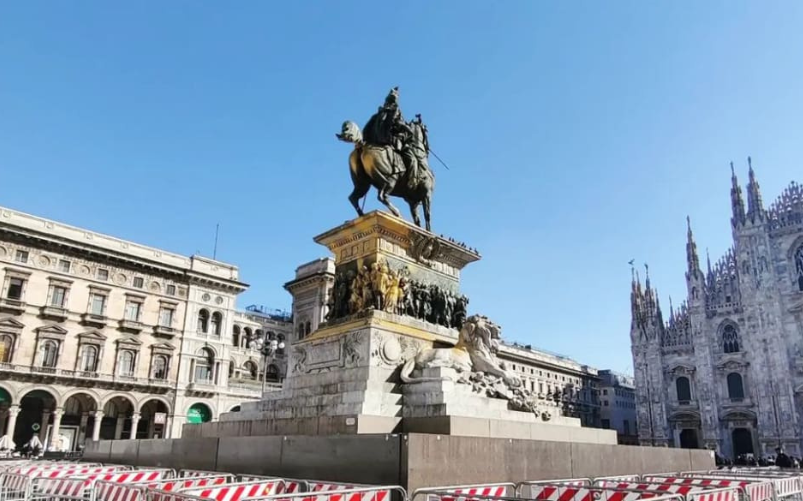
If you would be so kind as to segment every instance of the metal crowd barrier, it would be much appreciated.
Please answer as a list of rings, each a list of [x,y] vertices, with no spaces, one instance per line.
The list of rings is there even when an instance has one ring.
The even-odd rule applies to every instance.
[[[257,483],[233,484],[209,492],[196,490],[183,491],[172,493],[160,493],[160,501],[240,501],[244,500],[253,501],[390,501],[392,493],[397,493],[402,501],[407,499],[406,491],[401,486],[378,486],[366,488],[297,493],[273,493],[259,494],[255,489]],[[151,491],[152,496],[157,491]]]
[[[97,486],[99,482],[125,484],[151,482],[175,477],[175,471],[171,469],[144,469],[140,470],[129,470],[110,473],[95,473],[90,475],[78,476],[67,478],[38,478],[33,480],[29,501],[73,501],[77,500],[90,501],[95,501],[98,494]]]
[[[498,498],[505,497],[512,498],[517,496],[517,491],[515,483],[492,483],[490,484],[456,485],[431,488],[424,488],[414,491],[409,501],[415,501],[418,496],[425,496],[426,501],[430,500],[429,496],[432,494],[433,498],[444,499],[447,501],[468,496],[475,497],[485,497]]]

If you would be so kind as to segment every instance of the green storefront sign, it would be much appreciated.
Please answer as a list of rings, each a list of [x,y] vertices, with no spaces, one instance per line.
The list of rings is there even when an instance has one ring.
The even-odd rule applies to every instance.
[[[210,421],[211,417],[211,413],[209,409],[206,405],[202,404],[195,404],[190,407],[187,416],[187,422],[193,424],[203,423]]]

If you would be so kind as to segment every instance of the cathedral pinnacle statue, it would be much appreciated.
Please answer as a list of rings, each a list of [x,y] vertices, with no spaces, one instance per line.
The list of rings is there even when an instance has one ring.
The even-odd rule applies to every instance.
[[[398,196],[409,204],[413,220],[417,226],[421,226],[418,210],[419,205],[423,205],[426,230],[431,231],[430,207],[435,181],[428,163],[429,147],[426,127],[418,114],[413,121],[405,122],[399,107],[399,90],[396,86],[388,94],[384,103],[366,124],[364,132],[352,121],[343,122],[341,133],[335,135],[342,141],[354,144],[354,149],[349,157],[350,170],[354,189],[348,198],[359,215],[364,215],[359,202],[373,186],[378,190],[378,198],[396,217],[401,217],[399,210],[390,201],[388,196]]]

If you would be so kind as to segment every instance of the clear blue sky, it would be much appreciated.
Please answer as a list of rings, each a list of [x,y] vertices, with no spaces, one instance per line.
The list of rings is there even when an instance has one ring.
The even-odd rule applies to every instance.
[[[239,302],[289,308],[290,298],[281,286],[301,263],[327,254],[310,237],[354,216],[348,201],[347,146],[333,137],[345,119],[364,123],[394,85],[400,85],[402,109],[408,118],[420,111],[428,123],[433,149],[451,165],[449,172],[432,162],[437,174],[433,229],[478,247],[485,258],[465,270],[463,284],[473,309],[501,322],[506,337],[567,354],[597,367],[629,368],[629,260],[648,261],[663,303],[685,297],[685,216],[691,215],[701,252],[717,257],[730,245],[729,208],[730,159],[746,180],[746,157],[752,154],[767,203],[800,173],[803,145],[803,4],[797,2],[680,1],[676,2],[460,2],[156,2],[5,2],[0,9],[0,204],[181,253],[212,254],[215,223],[221,224],[218,258],[238,264],[250,289]],[[378,207],[372,193],[367,207]]]

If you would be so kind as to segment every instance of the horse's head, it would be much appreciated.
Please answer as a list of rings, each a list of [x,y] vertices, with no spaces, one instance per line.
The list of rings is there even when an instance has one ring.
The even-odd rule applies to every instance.
[[[362,141],[362,134],[360,129],[358,125],[351,121],[345,121],[342,126],[341,133],[335,135],[341,141],[352,143],[358,143]]]

